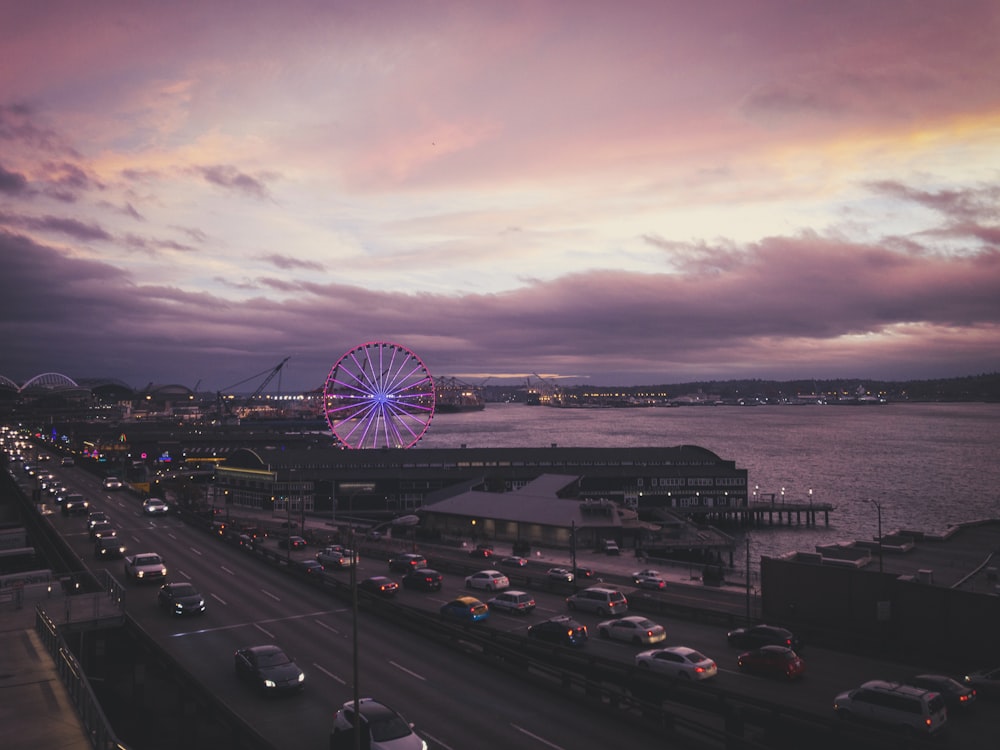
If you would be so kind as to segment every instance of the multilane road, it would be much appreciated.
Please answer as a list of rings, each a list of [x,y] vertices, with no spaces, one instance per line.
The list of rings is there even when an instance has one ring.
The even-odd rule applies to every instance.
[[[165,557],[170,580],[191,580],[208,599],[205,615],[176,619],[155,607],[156,586],[127,583],[127,611],[179,662],[276,746],[324,747],[335,708],[353,697],[353,612],[341,601],[236,547],[217,540],[171,516],[147,518],[130,492],[104,492],[97,480],[79,470],[63,470],[64,480],[82,490],[91,500],[92,508],[108,511],[130,553],[156,551]],[[646,729],[599,714],[581,712],[578,704],[478,663],[361,611],[358,616],[359,692],[389,703],[407,717],[434,748],[502,746],[575,749],[655,746],[655,740]],[[723,629],[673,618],[656,618],[668,630],[665,645],[686,645],[702,651],[720,665],[715,685],[824,716],[831,716],[833,695],[869,679],[897,679],[927,670],[918,663],[900,664],[806,646],[807,678],[795,685],[738,673],[735,650],[728,647]],[[238,646],[274,642],[286,649],[307,673],[306,689],[297,697],[267,701],[234,679],[231,655]],[[982,738],[996,738],[1000,723],[993,706],[985,702],[971,716],[952,716],[952,731],[939,745],[944,748],[984,747]],[[530,624],[567,611],[564,594],[534,590],[538,608],[526,617],[493,612],[488,626],[523,635]],[[121,561],[96,562],[84,519],[52,516],[53,523],[87,564],[123,579]],[[454,596],[470,593],[486,601],[492,594],[466,591],[463,576],[446,574],[441,592],[398,591],[398,601],[434,612]],[[603,617],[577,612],[572,615],[590,629],[589,653],[630,663],[641,647],[598,639],[596,625]],[[385,559],[362,558],[356,576],[389,575]],[[317,550],[290,553],[296,558],[312,557]],[[348,571],[330,574],[346,578]]]

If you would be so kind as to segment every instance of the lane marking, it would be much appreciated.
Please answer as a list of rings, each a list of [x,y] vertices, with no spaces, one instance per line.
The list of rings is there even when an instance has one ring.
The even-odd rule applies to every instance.
[[[402,666],[394,661],[390,660],[388,663],[403,672],[413,677],[422,681],[426,681],[426,678],[417,673]]]
[[[554,748],[557,750],[564,750],[562,747],[547,740],[515,724],[510,724],[511,727],[531,738],[549,747]]]
[[[273,599],[274,601],[279,602],[282,600],[277,596],[271,593],[266,590],[261,590],[262,593],[267,596]]]
[[[189,549],[193,552],[199,556],[203,556],[203,555],[202,551],[194,547],[190,547]]]
[[[339,635],[340,631],[321,620],[316,620],[317,624],[322,627],[326,629],[335,635]]]
[[[225,606],[228,606],[228,603],[223,599],[217,595],[213,593],[209,595],[216,600],[216,601]]]
[[[220,569],[224,572],[230,575],[234,576],[236,575],[234,571],[225,566],[220,566]]]
[[[274,634],[261,626],[260,624],[254,622],[253,627],[259,630],[273,640],[274,638]]]
[[[337,675],[327,670],[320,665],[314,662],[312,666],[321,672],[342,685],[347,685],[346,681]]]

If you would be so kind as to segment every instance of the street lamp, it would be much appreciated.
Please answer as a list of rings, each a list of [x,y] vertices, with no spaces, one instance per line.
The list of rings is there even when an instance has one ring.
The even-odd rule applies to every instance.
[[[747,626],[749,627],[751,623],[751,559],[750,542],[751,538],[748,532],[745,539],[746,545],[746,616]]]
[[[873,499],[869,499],[868,502],[874,505],[877,510],[878,549],[879,555],[879,572],[883,574],[883,551],[882,528],[882,515],[881,506],[879,502]]]
[[[781,501],[783,505],[785,501],[785,487],[781,487]]]

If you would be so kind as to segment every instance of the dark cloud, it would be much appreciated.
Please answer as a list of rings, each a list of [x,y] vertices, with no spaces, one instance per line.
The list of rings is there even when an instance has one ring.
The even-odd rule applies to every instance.
[[[228,165],[215,165],[194,168],[207,181],[212,184],[246,194],[261,199],[269,199],[269,192],[262,181]]]
[[[16,194],[26,192],[28,185],[28,180],[23,174],[9,171],[0,166],[0,193]]]
[[[92,241],[96,240],[109,241],[114,238],[111,234],[95,223],[89,223],[70,218],[49,215],[40,217],[22,216],[0,214],[0,220],[9,226],[27,230],[62,234],[81,241]]]
[[[343,285],[278,279],[226,280],[230,288],[270,290],[242,302],[165,286],[136,285],[126,272],[105,263],[78,260],[10,232],[0,234],[0,261],[5,269],[2,293],[5,376],[19,380],[50,369],[77,375],[110,375],[138,385],[153,381],[191,384],[200,379],[216,389],[292,355],[286,379],[289,388],[316,387],[339,356],[365,340],[391,340],[415,350],[435,374],[529,372],[571,373],[596,384],[661,383],[680,377],[931,377],[997,371],[1000,361],[1000,253],[982,251],[955,258],[846,243],[813,234],[771,238],[743,249],[740,257],[732,246],[662,244],[675,256],[677,272],[647,275],[610,270],[573,274],[499,294],[409,294]]]
[[[321,263],[310,261],[304,261],[291,256],[276,254],[259,256],[261,260],[268,262],[281,269],[288,270],[301,269],[321,271],[325,268]]]
[[[46,153],[77,157],[75,150],[67,146],[61,137],[54,131],[37,124],[35,110],[23,103],[0,105],[0,141],[10,141]]]

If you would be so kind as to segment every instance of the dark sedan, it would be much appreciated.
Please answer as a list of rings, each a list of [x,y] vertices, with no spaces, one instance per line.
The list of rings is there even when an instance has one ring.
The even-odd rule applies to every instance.
[[[178,615],[203,613],[206,607],[204,598],[190,582],[173,582],[162,585],[158,593],[157,600],[160,607],[165,611]]]
[[[282,649],[274,645],[262,645],[238,649],[234,655],[234,667],[237,677],[253,685],[265,694],[274,694],[300,691],[304,686],[305,674]]]
[[[397,582],[385,576],[374,576],[363,580],[358,584],[358,588],[363,591],[382,596],[390,597],[395,595],[399,587]]]
[[[98,559],[122,559],[125,553],[126,547],[117,537],[103,537],[96,540],[95,545],[95,554]]]
[[[805,665],[802,659],[791,649],[784,646],[768,645],[741,654],[738,658],[737,663],[740,671],[766,676],[782,678],[791,680],[801,677],[805,670]]]
[[[949,676],[940,674],[920,674],[908,678],[902,681],[906,684],[936,692],[942,696],[949,711],[966,710],[972,707],[976,703],[977,692],[974,687],[964,684]]]
[[[729,645],[747,649],[759,648],[768,645],[784,646],[798,652],[802,649],[802,642],[790,631],[781,627],[764,624],[760,624],[747,628],[738,628],[728,633],[727,638]]]
[[[564,646],[581,647],[585,645],[588,639],[588,631],[586,626],[567,616],[560,615],[538,623],[528,628],[528,638]]]
[[[306,559],[304,560],[293,560],[290,565],[291,569],[299,573],[307,575],[318,575],[323,573],[325,569],[325,565],[314,559]]]
[[[279,548],[284,549],[304,549],[307,545],[306,540],[300,536],[293,535],[288,537],[280,539],[278,543]]]
[[[433,569],[427,568],[419,568],[404,575],[402,579],[402,586],[406,589],[412,589],[428,591],[437,591],[441,589],[443,579],[442,574]]]

